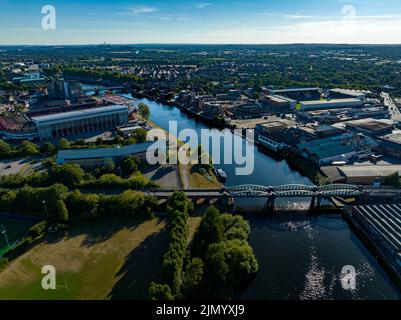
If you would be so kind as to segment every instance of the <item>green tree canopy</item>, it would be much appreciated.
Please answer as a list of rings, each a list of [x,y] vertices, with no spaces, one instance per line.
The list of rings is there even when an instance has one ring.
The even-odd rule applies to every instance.
[[[141,116],[146,120],[148,120],[150,117],[150,109],[148,105],[144,103],[139,103],[138,107],[138,111]]]

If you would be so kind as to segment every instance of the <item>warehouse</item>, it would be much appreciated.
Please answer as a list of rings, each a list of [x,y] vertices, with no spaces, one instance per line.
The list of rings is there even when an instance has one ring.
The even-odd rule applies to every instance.
[[[118,126],[128,123],[128,106],[115,105],[114,106],[110,106],[83,110],[49,115],[37,117],[33,117],[32,120],[35,124],[37,128],[39,137],[42,140],[56,139],[58,138],[90,132],[94,132],[98,130],[113,129]]]
[[[363,101],[355,98],[349,98],[345,99],[341,99],[325,100],[301,101],[300,102],[300,110],[304,111],[313,110],[330,109],[334,109],[352,107],[361,107],[365,104],[364,103]]]
[[[384,184],[387,177],[397,172],[401,175],[401,165],[363,165],[357,166],[349,166],[337,167],[338,170],[345,179],[344,183],[354,184],[367,185],[371,185],[378,182]]]
[[[383,205],[371,205],[355,206],[349,214],[349,216],[354,226],[365,234],[369,240],[370,244],[374,246],[381,257],[387,264],[395,274],[401,281],[401,205],[398,203],[393,204]]]

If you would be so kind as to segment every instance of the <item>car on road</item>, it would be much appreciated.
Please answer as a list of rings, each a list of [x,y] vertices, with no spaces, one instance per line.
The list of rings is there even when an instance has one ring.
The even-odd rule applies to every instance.
[[[8,165],[4,168],[7,169],[11,169],[12,167],[12,165]]]

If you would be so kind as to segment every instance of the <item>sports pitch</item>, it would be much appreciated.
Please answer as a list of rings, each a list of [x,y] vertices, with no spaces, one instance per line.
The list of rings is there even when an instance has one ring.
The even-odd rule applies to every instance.
[[[11,246],[12,245],[17,242],[21,239],[28,234],[28,229],[36,223],[32,221],[27,221],[16,219],[1,217],[0,215],[0,257],[7,249],[7,243],[5,235],[6,235]],[[4,235],[1,230],[5,230],[6,232]]]

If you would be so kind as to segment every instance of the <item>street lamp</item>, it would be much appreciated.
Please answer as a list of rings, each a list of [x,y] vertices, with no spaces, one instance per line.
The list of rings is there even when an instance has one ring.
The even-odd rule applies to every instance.
[[[46,200],[43,200],[42,203],[44,207],[46,216],[47,219],[48,217],[48,212],[46,202]]]
[[[4,235],[8,248],[10,249],[11,248],[6,232],[8,230],[5,229],[0,232]]]

